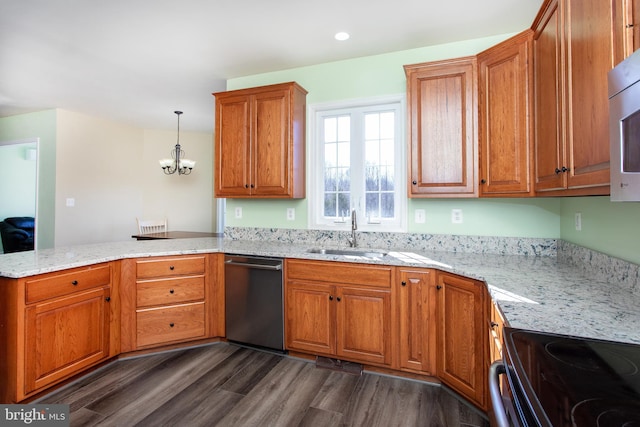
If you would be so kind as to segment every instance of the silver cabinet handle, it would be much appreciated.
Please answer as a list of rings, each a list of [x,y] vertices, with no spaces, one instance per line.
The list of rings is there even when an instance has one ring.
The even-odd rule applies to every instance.
[[[510,426],[505,409],[502,398],[499,385],[499,376],[506,373],[506,369],[503,360],[497,360],[489,367],[489,386],[490,396],[494,411],[497,427],[508,427]]]

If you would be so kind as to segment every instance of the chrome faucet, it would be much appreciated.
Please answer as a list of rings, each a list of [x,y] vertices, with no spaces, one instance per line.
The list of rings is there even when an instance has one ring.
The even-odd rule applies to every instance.
[[[355,231],[357,230],[357,226],[356,211],[357,210],[353,209],[351,215],[351,228],[352,232],[351,236],[348,240],[350,247],[356,247],[357,245],[356,235]]]

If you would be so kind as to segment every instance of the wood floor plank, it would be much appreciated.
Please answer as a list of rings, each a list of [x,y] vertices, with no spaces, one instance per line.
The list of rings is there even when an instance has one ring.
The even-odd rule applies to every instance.
[[[131,425],[136,423],[164,405],[168,400],[187,387],[215,366],[211,361],[211,352],[205,347],[179,353],[177,357],[169,359],[165,362],[147,371],[145,375],[139,376],[135,382],[128,383],[121,389],[108,394],[87,406],[90,409],[107,417],[110,425]]]
[[[356,387],[361,378],[360,376],[348,375],[342,373],[330,371],[329,375],[310,405],[311,407],[327,411],[337,412],[342,414],[346,412],[347,406]]]
[[[225,427],[238,426],[295,426],[299,424],[313,399],[329,374],[325,371],[315,369],[314,365],[305,361],[289,359],[282,359],[256,387],[218,424]]]

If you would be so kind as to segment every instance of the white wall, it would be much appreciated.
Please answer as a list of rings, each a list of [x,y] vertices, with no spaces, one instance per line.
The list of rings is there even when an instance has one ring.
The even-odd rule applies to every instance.
[[[198,231],[215,231],[215,220],[216,214],[213,193],[213,134],[180,131],[180,143],[187,159],[196,160],[196,166],[190,175],[165,175],[157,162],[162,158],[170,158],[170,153],[176,143],[177,131],[144,130],[144,150],[140,170],[142,178],[142,205],[141,218],[167,218],[169,230]]]
[[[137,232],[136,217],[167,217],[171,230],[211,231],[215,220],[212,177],[213,151],[211,134],[191,133],[180,133],[181,143],[188,157],[197,161],[195,170],[190,176],[164,175],[158,164],[160,158],[168,157],[176,142],[176,131],[145,130],[82,114],[58,109],[57,135],[55,247],[89,243],[128,240]],[[70,198],[74,199],[75,207],[67,207],[65,201]]]
[[[55,247],[88,243],[127,240],[135,229],[135,217],[142,209],[142,186],[143,176],[139,167],[142,157],[144,132],[139,129],[78,113],[58,109],[57,132]],[[75,207],[66,207],[66,199],[74,199]]]

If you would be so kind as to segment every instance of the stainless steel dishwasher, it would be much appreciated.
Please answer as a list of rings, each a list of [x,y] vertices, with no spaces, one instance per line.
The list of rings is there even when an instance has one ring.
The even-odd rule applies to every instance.
[[[244,344],[276,350],[284,352],[284,311],[283,296],[282,259],[252,256],[232,255],[225,257],[225,274],[226,336],[228,340]]]

